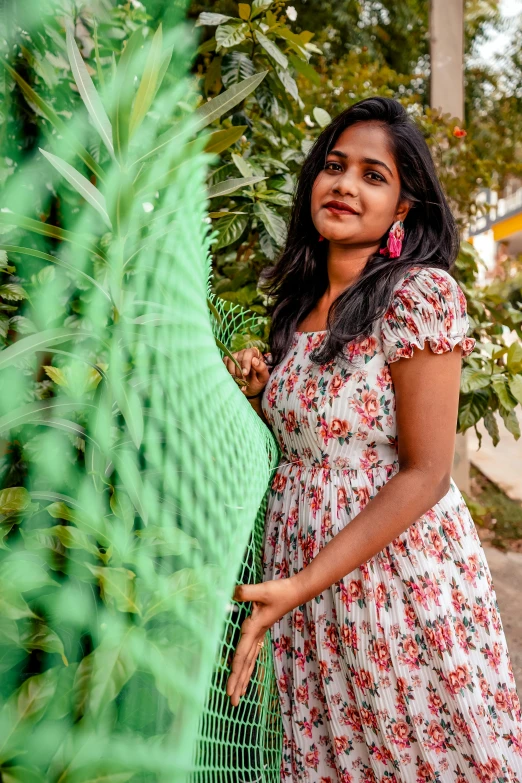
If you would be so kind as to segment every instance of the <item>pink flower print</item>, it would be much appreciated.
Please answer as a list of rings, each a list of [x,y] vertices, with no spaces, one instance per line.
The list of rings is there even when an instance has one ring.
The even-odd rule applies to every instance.
[[[454,714],[452,718],[453,723],[457,733],[464,736],[468,742],[472,742],[472,738],[471,731],[469,725],[464,718],[461,712],[458,709]]]
[[[364,669],[355,670],[353,680],[356,687],[363,691],[370,690],[370,691],[374,690],[375,686],[374,680],[372,674],[368,671]]]
[[[468,608],[466,600],[462,592],[458,589],[454,588],[451,593],[452,597],[452,603],[453,607],[458,614],[464,609]]]
[[[431,555],[434,555],[438,562],[443,562],[445,558],[444,553],[445,545],[440,535],[437,531],[432,529],[430,530],[428,535],[432,548],[430,552]]]
[[[411,335],[418,336],[419,334],[419,330],[416,321],[407,313],[404,317],[404,324],[407,330],[413,334]]]
[[[332,528],[332,524],[331,513],[328,511],[323,514],[321,525],[321,536],[323,539],[327,537],[327,535]]]
[[[435,775],[435,771],[433,767],[429,762],[425,762],[418,759],[417,766],[417,783],[435,783],[436,779]]]
[[[278,386],[277,380],[274,379],[269,386],[268,391],[266,395],[266,399],[267,403],[270,408],[274,408],[276,403]]]
[[[284,491],[287,481],[287,477],[281,473],[276,472],[271,487],[272,490],[277,493],[281,493]]]
[[[304,759],[305,764],[307,767],[311,767],[316,770],[319,763],[319,749],[314,749],[316,750],[311,750],[305,754]]]
[[[340,626],[340,635],[344,645],[348,648],[352,649],[354,652],[358,652],[358,641],[357,630],[355,622],[353,622],[346,620],[344,624]]]
[[[412,630],[415,628],[416,618],[417,617],[414,609],[411,604],[406,604],[404,608],[404,618],[407,625],[410,630]]]
[[[377,376],[376,380],[377,384],[382,391],[387,390],[392,384],[392,379],[388,364],[384,366]]]
[[[307,410],[311,410],[314,402],[317,395],[318,385],[317,379],[311,377],[306,381],[305,385],[304,390],[299,393],[299,398],[301,403],[301,407],[305,408]]]
[[[278,686],[281,691],[285,693],[289,692],[288,691],[289,681],[289,677],[286,671],[282,673],[278,680]]]
[[[284,384],[284,387],[289,395],[293,391],[296,384],[299,379],[299,373],[293,372],[288,375]]]
[[[450,694],[454,696],[461,692],[467,685],[471,684],[471,678],[467,665],[459,665],[452,671],[450,671],[444,679],[446,687]]]
[[[468,581],[474,586],[476,586],[476,576],[480,574],[480,562],[476,553],[469,556],[466,562],[462,564],[462,568],[464,572],[465,578]]]
[[[407,528],[408,538],[410,547],[415,550],[420,551],[424,550],[424,543],[421,534],[415,522]]]
[[[450,341],[443,335],[439,335],[436,340],[431,341],[431,349],[435,354],[440,354],[451,351],[452,347]]]
[[[296,416],[295,411],[291,410],[286,413],[287,414],[282,413],[282,418],[284,422],[286,431],[290,433],[294,432],[298,428],[299,424]]]
[[[340,771],[342,772],[338,773],[339,779],[339,783],[353,783],[353,776],[347,771]]]
[[[492,693],[490,689],[489,684],[485,677],[480,676],[478,680],[481,693],[484,699],[492,696]]]
[[[370,727],[376,734],[378,729],[377,716],[372,709],[362,706],[359,711],[360,717],[360,722],[365,726]],[[362,732],[362,725],[361,730]]]
[[[336,754],[339,755],[347,750],[349,746],[349,741],[345,734],[340,736],[334,736],[334,746]]]
[[[508,694],[500,688],[498,688],[494,695],[494,699],[497,709],[501,712],[510,712],[511,706]]]
[[[285,635],[281,634],[280,638],[275,640],[274,645],[275,657],[280,659],[283,657],[283,653],[290,651],[291,647],[291,641],[290,637]]]
[[[491,668],[493,668],[498,674],[498,670],[501,660],[501,649],[499,645],[495,643],[492,650],[487,644],[479,650],[483,654]]]
[[[302,611],[298,609],[295,609],[293,615],[293,628],[298,631],[302,633],[304,629],[304,616]]]
[[[305,662],[306,664],[304,653],[299,650],[294,650],[294,658],[299,669],[303,672],[305,671]]]
[[[317,424],[319,433],[322,440],[324,444],[328,445],[330,439],[333,437],[330,431],[330,426],[328,420],[323,416],[318,416],[318,420]]]
[[[479,777],[480,783],[496,783],[502,771],[502,763],[497,759],[493,759],[488,757],[488,761],[485,763],[479,763],[476,770]]]
[[[420,668],[418,644],[412,636],[406,636],[403,641],[402,644],[403,653],[398,656],[399,661],[408,666],[409,672]]]
[[[361,401],[366,418],[365,423],[370,426],[375,418],[377,417],[380,411],[380,404],[377,397],[377,393],[375,389],[370,390],[363,390],[361,397]]]
[[[434,750],[438,754],[446,751],[445,733],[439,721],[431,720],[426,730],[429,737],[429,741],[427,744],[430,750]]]
[[[376,639],[373,643],[369,651],[368,656],[377,666],[380,671],[390,671],[391,661],[389,650],[387,645],[384,639]]]
[[[339,512],[343,510],[348,504],[348,500],[347,493],[345,487],[341,486],[337,490],[337,503],[338,511],[337,515],[339,518]]]
[[[367,487],[362,486],[357,490],[356,488],[356,494],[360,509],[362,510],[368,503],[370,499],[370,493]]]
[[[303,553],[303,559],[305,564],[309,564],[315,556],[316,552],[316,546],[315,535],[309,532],[305,537],[301,530],[298,530],[298,537],[299,545]]]
[[[363,729],[361,718],[359,711],[354,707],[346,705],[341,710],[342,715],[341,722],[342,724],[350,726],[355,732],[362,733]]]
[[[428,707],[431,713],[436,716],[442,712],[443,704],[442,700],[438,694],[438,693],[432,691],[429,693],[428,700]]]
[[[308,686],[309,685],[305,684],[300,686],[296,689],[295,694],[296,700],[300,703],[307,705],[309,699]]]
[[[392,740],[396,747],[402,750],[411,747],[410,736],[410,728],[406,722],[407,721],[399,720],[391,724]]]
[[[321,508],[323,503],[324,493],[323,487],[317,485],[312,487],[309,491],[308,495],[313,516],[315,517],[317,513]]]
[[[336,398],[340,391],[343,386],[343,381],[341,375],[337,372],[331,379],[328,388],[328,392],[332,398]]]
[[[359,427],[355,436],[357,440],[365,441],[367,440],[369,435],[368,431],[360,429]]]
[[[376,449],[372,447],[369,447],[362,452],[362,457],[360,463],[362,469],[370,469],[376,466],[380,462],[378,453]]]
[[[461,341],[461,352],[463,356],[467,356],[471,353],[474,348],[476,344],[476,340],[474,338],[466,337]]]
[[[461,537],[453,519],[448,519],[445,515],[441,522],[446,538],[451,540],[460,541]]]
[[[487,608],[482,605],[475,603],[472,608],[473,617],[475,622],[479,625],[483,627],[487,630],[489,630],[489,617]]]
[[[359,342],[359,350],[361,354],[369,356],[373,356],[377,350],[377,341],[374,336],[370,336],[365,338]]]
[[[340,653],[338,639],[338,633],[336,625],[332,623],[327,627],[323,645],[323,647],[328,650],[332,654],[338,656]]]
[[[349,437],[351,429],[351,425],[348,421],[335,418],[330,423],[329,433],[330,437],[339,440],[341,444],[345,442]]]
[[[381,582],[376,586],[374,596],[376,605],[379,610],[384,606],[387,599],[387,593],[385,585]]]

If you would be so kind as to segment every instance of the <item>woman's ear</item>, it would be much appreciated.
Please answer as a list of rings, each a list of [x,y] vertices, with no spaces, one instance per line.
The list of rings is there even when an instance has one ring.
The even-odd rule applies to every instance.
[[[410,201],[401,201],[397,209],[395,220],[399,220],[404,222],[407,215],[409,211],[413,206]]]

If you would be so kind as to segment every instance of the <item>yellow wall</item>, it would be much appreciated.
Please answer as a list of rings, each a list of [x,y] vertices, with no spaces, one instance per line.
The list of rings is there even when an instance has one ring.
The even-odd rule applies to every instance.
[[[492,227],[495,242],[508,238],[513,234],[522,230],[522,212],[519,213],[502,221],[495,223]]]

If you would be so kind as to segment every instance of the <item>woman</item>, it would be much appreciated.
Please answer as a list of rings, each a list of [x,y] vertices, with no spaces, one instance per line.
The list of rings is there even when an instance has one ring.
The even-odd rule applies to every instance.
[[[462,357],[472,352],[464,294],[448,272],[458,253],[459,236],[422,134],[397,101],[373,97],[349,107],[325,127],[302,166],[285,248],[266,283],[274,302],[269,355],[250,348],[236,354],[246,379],[245,396],[277,436],[283,455],[270,490],[263,558],[264,583],[236,587],[234,599],[253,602],[252,614],[244,623],[226,689],[234,706],[244,694],[266,632],[270,628],[284,728],[282,782],[341,783],[515,783],[522,780],[522,722],[515,684],[488,566],[467,507],[450,476],[454,451]],[[232,361],[223,359],[231,374],[237,371]]]

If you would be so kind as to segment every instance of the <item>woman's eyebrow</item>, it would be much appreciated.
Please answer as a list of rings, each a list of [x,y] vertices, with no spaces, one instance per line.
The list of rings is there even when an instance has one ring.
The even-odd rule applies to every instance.
[[[389,167],[383,162],[379,160],[366,157],[361,159],[362,162],[373,165],[379,165],[386,169],[393,178],[393,173]],[[347,154],[340,150],[333,150],[328,153],[328,155],[335,155],[344,159],[349,158]]]

